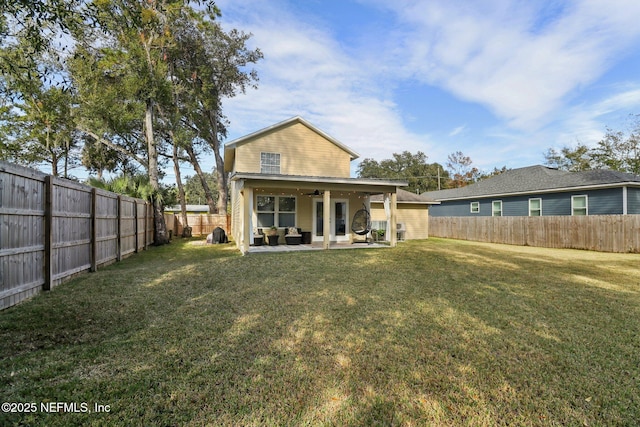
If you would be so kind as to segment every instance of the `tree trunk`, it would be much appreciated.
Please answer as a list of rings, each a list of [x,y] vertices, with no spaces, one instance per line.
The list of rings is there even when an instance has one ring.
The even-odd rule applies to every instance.
[[[160,188],[159,184],[158,161],[158,156],[157,147],[155,143],[153,132],[153,115],[154,101],[148,98],[145,113],[145,137],[148,149],[148,171],[150,184],[155,193],[153,199],[154,221],[154,245],[162,245],[168,243],[168,239],[163,210],[162,201],[158,198]]]
[[[217,203],[218,213],[227,213],[228,188],[227,187],[227,176],[224,171],[224,161],[222,156],[220,153],[220,143],[218,137],[218,128],[217,115],[215,111],[209,110],[208,109],[207,114],[210,123],[211,137],[207,140],[214,153],[216,161],[216,173],[218,185],[218,198]]]
[[[178,196],[180,204],[181,210],[181,215],[183,227],[188,227],[188,220],[187,216],[185,195],[184,188],[181,178],[178,155],[178,151],[177,142],[173,136],[173,132],[171,130],[170,132],[173,142],[173,154],[174,170],[178,192]]]
[[[201,168],[192,146],[189,143],[185,148],[190,158],[190,162],[194,168],[199,177],[204,190],[207,201],[209,208],[209,213],[218,213],[216,203],[213,198],[213,195],[207,182],[204,174]]]

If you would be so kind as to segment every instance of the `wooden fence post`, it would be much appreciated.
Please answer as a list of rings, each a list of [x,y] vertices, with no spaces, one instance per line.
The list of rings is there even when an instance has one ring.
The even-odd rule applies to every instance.
[[[95,187],[91,189],[91,255],[91,270],[89,271],[96,272],[97,270],[97,245],[98,247],[97,236],[97,191]]]
[[[45,206],[44,245],[44,279],[43,290],[51,290],[53,278],[53,207],[53,177],[48,174],[45,178]]]
[[[148,236],[147,238],[148,230],[148,223],[147,225],[148,219],[148,204],[149,203],[145,202],[144,217],[144,249],[146,250],[148,246]]]
[[[138,224],[138,201],[134,199],[134,221],[135,227],[134,225],[135,241],[135,253],[138,253],[138,246],[139,240],[138,231],[139,233]]]
[[[122,258],[122,200],[120,194],[117,197],[117,236],[116,260],[119,262]]]

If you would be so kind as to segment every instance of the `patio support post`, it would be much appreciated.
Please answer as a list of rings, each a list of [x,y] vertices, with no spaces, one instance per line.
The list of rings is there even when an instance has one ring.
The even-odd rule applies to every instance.
[[[323,249],[329,249],[330,247],[331,223],[330,224],[331,208],[331,204],[330,206],[331,199],[329,190],[325,190],[323,197]]]
[[[391,211],[390,220],[390,247],[397,247],[397,193],[393,192],[391,194],[390,213]]]
[[[243,218],[243,222],[242,220],[243,227],[241,231],[242,247],[242,253],[245,254],[249,252],[251,231],[250,229],[251,225],[251,217],[252,213],[251,210],[253,195],[253,189],[245,186],[242,193],[243,197],[243,213],[242,211]]]

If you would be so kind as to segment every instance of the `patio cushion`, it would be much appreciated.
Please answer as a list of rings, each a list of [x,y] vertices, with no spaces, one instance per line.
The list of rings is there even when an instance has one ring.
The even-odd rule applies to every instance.
[[[287,235],[294,236],[300,235],[298,228],[294,227],[289,227],[287,231]]]

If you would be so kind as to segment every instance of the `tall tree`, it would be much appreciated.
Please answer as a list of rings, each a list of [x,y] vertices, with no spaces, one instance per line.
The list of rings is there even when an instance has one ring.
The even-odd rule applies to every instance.
[[[462,187],[477,181],[480,175],[480,171],[476,167],[472,166],[472,161],[470,157],[465,155],[460,151],[452,153],[448,156],[447,166],[449,169],[451,176],[450,186],[456,188]]]
[[[510,169],[506,167],[506,165],[501,168],[494,167],[493,171],[487,172],[481,172],[479,176],[478,177],[478,181],[490,178],[501,174],[506,172],[510,170]]]
[[[123,156],[117,151],[112,149],[90,137],[85,137],[82,148],[81,159],[82,165],[91,173],[95,173],[98,179],[102,179],[104,171],[112,173],[118,170],[126,171],[130,163],[128,157]]]
[[[449,180],[449,175],[439,163],[427,163],[427,157],[424,153],[419,151],[415,155],[407,151],[400,153],[394,153],[392,159],[386,159],[379,162],[370,158],[365,159],[359,164],[357,172],[358,176],[362,178],[374,178],[405,179],[409,184],[406,191],[417,193],[436,190],[442,187],[441,182],[445,182]]]
[[[156,103],[162,102],[170,96],[170,84],[167,78],[166,50],[171,40],[171,31],[168,16],[179,12],[184,5],[183,0],[173,0],[141,2],[134,0],[113,0],[93,3],[98,11],[96,22],[104,36],[97,49],[81,45],[76,56],[76,77],[79,69],[85,71],[81,78],[76,80],[76,84],[88,83],[81,89],[88,103],[97,102],[113,107],[115,102],[104,102],[103,85],[96,85],[96,78],[106,83],[113,88],[107,101],[113,101],[124,94],[125,98],[119,109],[134,107],[130,110],[142,110],[142,116],[123,124],[120,117],[114,117],[113,111],[106,111],[101,118],[92,112],[86,116],[99,121],[98,126],[90,120],[83,123],[81,129],[98,141],[129,155],[145,167],[151,187],[158,195],[160,190],[159,147],[161,141],[154,132]],[[153,197],[154,217],[154,242],[159,245],[168,242],[168,235],[164,221],[162,202],[159,197]],[[130,126],[142,123],[134,132],[125,132],[116,144],[110,143],[103,131],[121,130],[123,126],[112,126],[116,124]],[[98,67],[107,71],[101,75],[94,72]],[[144,144],[143,156],[139,155],[142,140]]]
[[[226,137],[227,120],[223,113],[222,104],[223,100],[245,92],[248,87],[256,87],[258,79],[256,70],[246,68],[261,59],[263,55],[259,49],[249,49],[246,44],[251,35],[234,29],[226,33],[215,19],[220,13],[214,8],[206,12],[188,11],[173,23],[174,43],[168,53],[174,64],[172,81],[181,84],[179,104],[183,111],[183,121],[195,134],[196,138],[205,142],[215,157],[218,188],[217,210],[222,213],[227,211],[228,186],[221,151],[221,139]],[[196,171],[200,170],[194,145],[189,153]],[[201,172],[197,172],[205,189],[207,184]]]
[[[76,148],[79,141],[73,116],[74,97],[71,92],[47,83],[37,76],[34,70],[41,68],[53,70],[59,69],[59,64],[52,60],[46,60],[42,53],[28,55],[29,46],[26,40],[20,34],[14,44],[1,49],[1,55],[16,67],[12,72],[5,73],[2,77],[4,92],[3,128],[5,136],[8,140],[2,145],[3,157],[25,165],[48,163],[54,176],[69,177],[69,169],[78,163],[78,154]]]
[[[550,148],[545,155],[545,164],[562,170],[579,171],[597,168],[614,170],[640,175],[640,115],[630,115],[627,132],[607,128],[604,136],[593,148],[581,143],[574,148],[564,146],[560,151]]]
[[[187,176],[184,183],[186,202],[189,204],[202,204],[206,202],[207,198],[199,176]],[[217,174],[204,172],[204,175],[208,186],[217,196]]]
[[[591,151],[591,157],[596,167],[626,172],[636,174],[640,174],[640,122],[638,122],[635,129],[628,134],[622,131],[614,131],[608,127],[604,137]]]
[[[563,147],[559,151],[550,147],[544,155],[546,165],[560,170],[573,171],[582,171],[592,169],[592,165],[593,159],[589,147],[583,144],[579,144],[574,148],[572,148],[567,146]]]

